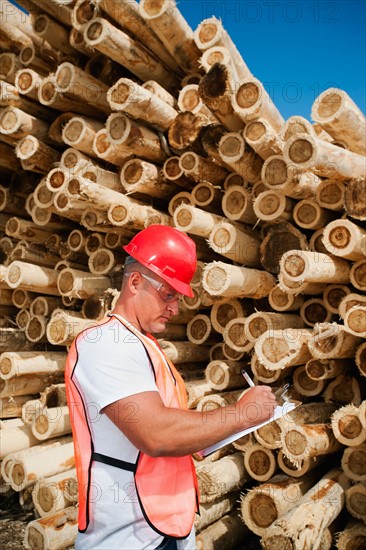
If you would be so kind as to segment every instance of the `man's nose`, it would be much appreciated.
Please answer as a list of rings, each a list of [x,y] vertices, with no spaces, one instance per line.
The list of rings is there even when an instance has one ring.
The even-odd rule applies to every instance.
[[[172,312],[172,315],[177,315],[179,311],[179,298],[175,298],[174,301],[168,303],[167,305],[167,309]]]

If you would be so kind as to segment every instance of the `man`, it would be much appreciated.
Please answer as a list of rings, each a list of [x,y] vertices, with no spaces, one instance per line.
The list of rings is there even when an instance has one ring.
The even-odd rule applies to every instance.
[[[197,506],[196,479],[191,454],[252,425],[271,418],[275,405],[275,398],[269,387],[259,386],[248,390],[235,406],[206,413],[187,410],[184,383],[172,364],[168,361],[151,333],[162,333],[171,317],[177,314],[180,294],[192,296],[190,284],[196,269],[195,243],[184,233],[168,226],[151,226],[136,235],[124,249],[129,255],[126,260],[121,294],[111,315],[95,326],[80,333],[69,352],[65,373],[68,399],[73,429],[79,488],[79,533],[76,543],[76,549],[195,549],[193,522]],[[246,411],[254,401],[258,409],[258,417],[249,421]]]

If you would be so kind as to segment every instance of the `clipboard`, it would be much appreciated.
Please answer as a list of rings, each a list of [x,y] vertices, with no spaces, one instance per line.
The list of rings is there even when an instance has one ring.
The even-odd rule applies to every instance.
[[[196,453],[195,452],[195,456],[202,459],[208,456],[217,450],[258,429],[286,415],[300,405],[302,405],[300,401],[291,400],[287,400],[281,405],[277,405],[271,418],[268,420],[236,433]]]

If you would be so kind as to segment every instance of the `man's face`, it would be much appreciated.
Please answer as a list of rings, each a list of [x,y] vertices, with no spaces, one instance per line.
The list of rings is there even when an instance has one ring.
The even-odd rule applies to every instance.
[[[149,272],[149,275],[141,273],[137,274],[141,277],[139,292],[137,298],[137,308],[138,320],[143,331],[155,334],[163,333],[167,323],[173,316],[178,314],[178,307],[180,295],[167,283],[162,279],[153,273]]]

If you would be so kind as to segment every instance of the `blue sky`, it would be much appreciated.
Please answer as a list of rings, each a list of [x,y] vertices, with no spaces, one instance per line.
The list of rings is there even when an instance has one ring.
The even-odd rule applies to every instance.
[[[365,89],[366,85],[366,0],[298,0],[294,1],[274,0],[229,0],[225,1],[211,0],[181,0],[178,6],[194,31],[202,20],[213,15],[221,19],[252,73],[264,84],[272,99],[286,120],[291,115],[300,115],[310,120],[311,107],[314,100],[321,92],[332,86],[345,90],[364,113],[366,109]]]

